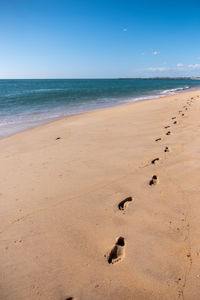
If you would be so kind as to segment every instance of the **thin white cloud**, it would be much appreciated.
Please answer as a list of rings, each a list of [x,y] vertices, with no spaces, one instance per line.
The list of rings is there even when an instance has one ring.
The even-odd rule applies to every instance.
[[[167,68],[161,67],[151,67],[146,70],[156,72],[157,71],[162,72],[168,70]]]
[[[158,51],[153,51],[153,55],[159,55],[161,53]]]
[[[188,68],[194,70],[200,69],[200,64],[192,64],[188,65]]]
[[[180,63],[173,67],[165,67],[161,66],[157,67],[151,67],[147,68],[142,72],[148,72],[145,74],[149,74],[149,75],[146,76],[151,76],[150,74],[152,73],[153,75],[153,73],[158,76],[160,76],[160,74],[165,74],[165,76],[184,76],[188,77],[193,76],[199,76],[200,68],[200,64],[193,64],[185,65],[181,63]]]

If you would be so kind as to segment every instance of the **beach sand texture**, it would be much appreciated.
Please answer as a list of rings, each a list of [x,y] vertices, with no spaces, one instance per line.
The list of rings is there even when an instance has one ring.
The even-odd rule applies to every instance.
[[[50,123],[0,140],[0,221],[0,300],[42,299],[49,300],[84,299],[90,300],[169,299],[199,299],[200,281],[200,91],[193,91],[158,99],[138,102],[117,107],[91,112]]]

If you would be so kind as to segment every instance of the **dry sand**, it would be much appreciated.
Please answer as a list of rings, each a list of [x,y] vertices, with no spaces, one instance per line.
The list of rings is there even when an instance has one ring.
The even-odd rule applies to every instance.
[[[200,91],[192,91],[159,99],[144,101],[76,116],[54,122],[1,140],[0,145],[0,221],[0,300],[42,299],[46,300],[85,299],[89,300],[130,299],[199,299],[200,281]]]

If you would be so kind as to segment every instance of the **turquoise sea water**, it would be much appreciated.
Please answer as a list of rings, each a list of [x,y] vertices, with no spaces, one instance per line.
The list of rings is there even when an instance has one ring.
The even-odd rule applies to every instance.
[[[0,80],[0,137],[4,137],[29,128],[60,118],[97,109],[119,105],[143,99],[148,99],[176,93],[186,89],[200,87],[200,81],[196,80],[182,79],[178,79],[174,80],[170,79],[149,79],[129,80],[107,79],[79,79],[33,80]]]

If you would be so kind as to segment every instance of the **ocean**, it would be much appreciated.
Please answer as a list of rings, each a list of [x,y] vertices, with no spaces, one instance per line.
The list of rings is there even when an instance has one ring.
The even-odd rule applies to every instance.
[[[145,99],[150,99],[177,93],[181,91],[200,87],[200,81],[188,79],[135,79],[131,80],[107,79],[46,79],[39,80],[31,79],[25,80],[0,80],[0,138],[2,138],[16,133],[57,119],[98,109],[115,106]]]

